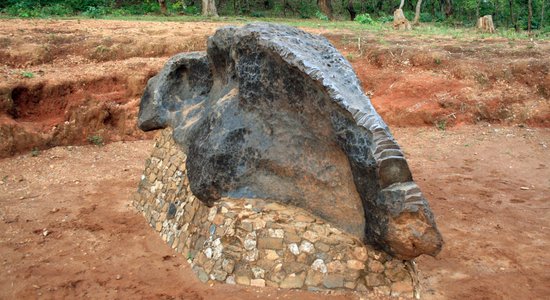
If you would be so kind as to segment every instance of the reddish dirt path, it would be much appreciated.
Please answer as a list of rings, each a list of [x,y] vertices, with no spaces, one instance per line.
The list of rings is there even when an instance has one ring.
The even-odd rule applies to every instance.
[[[360,296],[354,294],[335,296],[223,285],[209,286],[198,282],[181,256],[173,256],[170,250],[129,204],[131,195],[135,190],[143,167],[143,162],[152,146],[151,141],[113,143],[103,147],[90,146],[59,147],[45,151],[34,157],[28,154],[0,161],[0,252],[2,256],[0,267],[0,299],[29,298],[71,298],[252,299],[356,299]],[[550,130],[511,127],[470,126],[444,131],[428,128],[395,128],[394,133],[405,150],[416,180],[429,199],[446,242],[444,249],[437,258],[425,257],[418,259],[425,299],[542,299],[550,294],[550,256],[549,252],[550,204]]]

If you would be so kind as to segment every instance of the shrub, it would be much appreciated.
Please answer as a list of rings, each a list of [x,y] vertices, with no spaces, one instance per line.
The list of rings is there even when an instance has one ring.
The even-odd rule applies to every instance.
[[[84,16],[91,18],[99,18],[107,14],[108,14],[108,10],[104,7],[98,7],[90,6],[81,14]]]
[[[280,2],[275,2],[274,4],[273,2],[273,6],[272,13],[275,15],[282,15],[284,10],[283,4],[279,3]]]
[[[440,12],[436,12],[434,18],[436,23],[437,22],[441,22],[445,21],[446,17],[445,17],[444,13]]]
[[[120,8],[124,9],[128,14],[133,15],[138,15],[154,13],[157,13],[161,10],[157,1],[144,1],[144,2],[137,4],[131,5],[127,5]],[[168,8],[171,9],[170,5],[168,5]]]
[[[315,15],[317,19],[325,21],[329,21],[329,19],[326,15],[319,11],[316,11]]]
[[[251,17],[260,18],[264,18],[265,16],[265,14],[263,12],[259,11],[254,11],[251,13]]]
[[[32,157],[36,157],[40,154],[40,150],[36,147],[33,147],[31,151],[31,155]]]
[[[378,20],[379,22],[384,23],[393,22],[394,19],[393,16],[388,15],[384,15],[378,18]]]
[[[88,142],[97,146],[103,146],[104,144],[104,140],[102,136],[100,135],[92,135],[94,136],[90,136],[87,138]]]
[[[32,78],[34,77],[34,73],[27,71],[23,71],[22,73],[21,71],[21,76],[25,77],[26,78]]]
[[[117,17],[121,16],[125,16],[129,15],[129,12],[127,10],[123,9],[112,9],[110,13],[111,15]]]
[[[105,7],[109,7],[113,4],[111,0],[68,0],[66,1],[58,1],[63,3],[74,10],[75,11],[79,12],[83,12],[87,11],[90,7],[102,8],[105,9]],[[31,1],[33,0],[28,0]]]
[[[74,11],[69,7],[64,4],[57,3],[52,5],[43,7],[41,10],[41,15],[46,16],[66,16],[74,14]]]
[[[365,14],[361,14],[357,15],[354,21],[355,21],[362,24],[371,24],[374,22],[370,15],[367,13],[363,13]]]
[[[420,22],[432,22],[434,20],[433,16],[429,13],[421,13],[419,18]]]
[[[447,126],[447,120],[445,119],[441,119],[435,122],[437,123],[435,124],[436,128],[442,131],[445,131]]]
[[[199,15],[200,13],[200,11],[198,7],[194,6],[186,6],[184,10],[185,14],[190,15]]]
[[[40,14],[40,10],[29,1],[20,1],[10,6],[5,9],[5,12],[10,15],[19,17],[23,18],[27,18],[38,17]]]
[[[518,20],[518,26],[524,30],[527,30],[528,28],[528,18],[524,17]],[[531,25],[531,27],[533,30],[540,29],[540,19],[536,18],[532,18]]]
[[[315,5],[311,5],[306,1],[301,1],[299,5],[298,12],[300,16],[300,18],[307,19],[308,19],[315,15],[316,10],[317,12],[317,8]]]

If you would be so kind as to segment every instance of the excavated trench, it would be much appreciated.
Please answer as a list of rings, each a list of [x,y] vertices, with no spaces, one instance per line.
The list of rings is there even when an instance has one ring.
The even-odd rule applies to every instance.
[[[223,24],[199,23],[167,23],[143,22],[137,26],[132,22],[111,22],[109,27],[103,27],[101,21],[89,21],[89,30],[74,21],[38,21],[33,24],[18,20],[4,23],[0,32],[4,37],[0,38],[3,80],[0,85],[0,158],[36,149],[43,149],[55,146],[141,139],[152,137],[137,129],[135,124],[139,100],[148,79],[158,72],[169,57],[180,52],[203,50],[206,46],[206,37]],[[411,36],[397,33],[387,34],[306,29],[325,35],[349,60],[378,112],[390,126],[435,126],[443,130],[450,127],[483,122],[546,127],[550,126],[550,64],[546,59],[550,49],[550,43],[491,39],[485,41]]]
[[[0,157],[5,157],[34,149],[37,150],[62,145],[76,145],[90,143],[100,144],[112,141],[144,139],[151,136],[139,131],[135,125],[135,117],[141,91],[141,86],[145,84],[148,78],[155,74],[151,70],[143,73],[138,80],[118,75],[112,75],[84,80],[76,80],[61,82],[40,81],[30,84],[20,84],[15,86],[5,94],[4,114],[0,118]]]

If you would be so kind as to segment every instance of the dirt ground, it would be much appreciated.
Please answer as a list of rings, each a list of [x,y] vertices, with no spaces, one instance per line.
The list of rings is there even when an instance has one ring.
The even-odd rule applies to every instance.
[[[105,146],[63,146],[44,151],[34,157],[30,154],[0,160],[0,275],[0,299],[47,298],[96,298],[269,299],[358,299],[361,295],[353,294],[336,296],[224,285],[207,286],[196,279],[182,256],[175,256],[130,204],[130,196],[135,191],[146,159],[152,147],[151,140],[112,143]],[[424,299],[542,299],[550,295],[550,237],[548,233],[550,226],[550,129],[486,126],[465,126],[443,132],[433,128],[396,128],[394,133],[405,151],[416,180],[430,201],[446,243],[438,258],[422,257],[418,259]]]
[[[0,158],[0,188],[0,299],[42,298],[263,299],[358,299],[358,294],[331,295],[223,285],[207,286],[197,280],[182,257],[174,255],[129,204],[152,145],[151,136],[136,129],[135,119],[139,97],[147,80],[157,72],[170,55],[183,51],[204,50],[206,38],[222,23],[134,22],[110,21],[0,20]],[[540,299],[550,296],[550,230],[550,60],[550,43],[469,37],[420,36],[411,33],[378,33],[337,31],[320,28],[306,30],[326,35],[351,62],[378,111],[390,125],[399,143],[404,149],[416,180],[429,200],[446,243],[439,257],[419,257],[424,299]],[[109,142],[106,146],[80,146],[99,139]]]

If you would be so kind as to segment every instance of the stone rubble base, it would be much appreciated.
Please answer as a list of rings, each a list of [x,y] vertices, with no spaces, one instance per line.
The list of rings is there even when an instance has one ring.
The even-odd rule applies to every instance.
[[[192,194],[186,172],[186,156],[172,138],[172,129],[164,129],[158,137],[151,157],[146,160],[146,167],[134,199],[134,205],[145,217],[149,223],[172,248],[186,257],[194,272],[202,282],[221,282],[262,287],[267,286],[315,291],[342,290],[365,292],[410,298],[418,297],[417,278],[413,261],[398,260],[361,242],[304,210],[293,206],[272,202],[267,199],[239,199],[223,198],[210,208]]]

